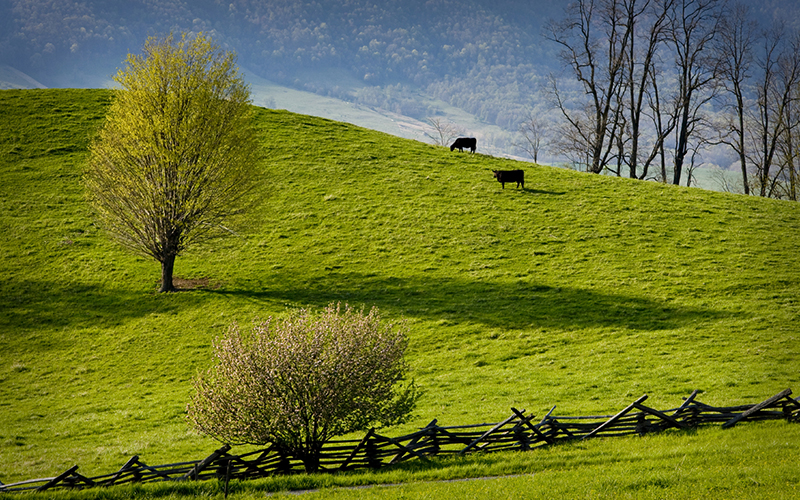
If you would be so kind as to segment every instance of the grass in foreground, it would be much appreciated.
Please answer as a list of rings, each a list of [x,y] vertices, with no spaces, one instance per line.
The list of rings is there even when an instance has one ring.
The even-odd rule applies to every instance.
[[[795,461],[800,454],[800,425],[779,423],[744,425],[728,430],[706,428],[697,431],[675,432],[641,438],[616,438],[572,443],[526,452],[474,455],[456,459],[436,459],[426,463],[417,462],[386,470],[335,475],[301,475],[230,483],[229,499],[263,498],[268,493],[275,498],[337,498],[408,498],[431,499],[444,498],[517,499],[583,498],[678,499],[723,498],[797,498],[800,475]],[[196,483],[159,483],[70,492],[63,491],[37,495],[55,499],[78,500],[196,496],[224,498],[224,482],[205,481]],[[771,443],[769,452],[764,451],[764,442]]]
[[[462,154],[326,120],[278,111],[259,110],[257,119],[268,153],[263,165],[263,205],[238,236],[194,249],[176,261],[178,277],[209,280],[208,287],[169,295],[157,295],[158,263],[125,253],[99,231],[86,204],[80,180],[86,145],[102,119],[108,94],[102,91],[0,91],[0,274],[0,480],[5,483],[55,475],[78,463],[84,475],[115,471],[134,453],[151,465],[203,458],[217,445],[188,431],[184,416],[194,374],[211,362],[210,340],[235,320],[246,323],[256,316],[281,315],[294,306],[322,307],[333,300],[379,307],[386,318],[407,317],[411,327],[410,361],[416,382],[426,390],[414,421],[404,428],[384,430],[390,436],[438,419],[442,425],[500,421],[512,405],[542,416],[555,404],[560,414],[614,413],[645,392],[654,408],[677,407],[693,389],[702,389],[701,401],[719,405],[758,402],[788,387],[800,392],[799,266],[800,208],[798,204],[581,174],[482,156]],[[527,189],[499,188],[489,170],[525,168]],[[752,440],[762,456],[780,448],[777,442]]]

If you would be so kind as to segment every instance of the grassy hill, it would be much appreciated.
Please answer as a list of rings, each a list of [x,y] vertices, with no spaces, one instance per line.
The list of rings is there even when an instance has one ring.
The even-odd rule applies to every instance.
[[[263,167],[262,205],[238,235],[191,250],[177,259],[176,276],[202,285],[188,292],[157,295],[158,263],[126,253],[97,228],[84,198],[81,176],[87,143],[101,122],[110,94],[95,90],[0,91],[0,446],[0,482],[54,475],[78,463],[84,475],[114,471],[135,453],[151,464],[198,458],[213,449],[216,443],[189,432],[184,418],[193,375],[211,362],[211,341],[233,321],[244,323],[301,306],[319,308],[333,301],[379,307],[385,317],[409,319],[411,373],[425,392],[410,428],[438,419],[442,425],[499,421],[512,405],[542,416],[555,404],[560,414],[613,413],[646,392],[653,408],[677,407],[694,388],[705,391],[699,399],[709,404],[755,403],[788,387],[800,392],[800,254],[800,204],[585,174],[484,156],[463,154],[321,118],[259,108],[256,119],[267,151]],[[784,426],[757,448],[760,454],[800,459],[798,426]],[[500,187],[490,169],[525,168],[526,188]],[[509,473],[502,464],[493,464],[493,473]]]

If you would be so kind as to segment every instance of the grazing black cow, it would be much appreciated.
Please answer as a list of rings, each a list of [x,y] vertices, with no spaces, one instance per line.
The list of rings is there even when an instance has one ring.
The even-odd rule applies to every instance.
[[[461,137],[456,139],[454,143],[450,146],[450,150],[452,151],[457,148],[462,152],[464,148],[469,148],[473,154],[476,150],[477,139],[473,137],[469,138]]]
[[[516,182],[519,189],[520,185],[524,190],[524,171],[522,170],[498,171],[493,169],[493,176],[501,183],[503,190],[505,182],[511,183]]]

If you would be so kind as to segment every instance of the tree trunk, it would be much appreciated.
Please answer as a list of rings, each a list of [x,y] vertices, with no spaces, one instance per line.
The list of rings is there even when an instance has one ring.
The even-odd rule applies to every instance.
[[[744,112],[744,103],[741,89],[737,83],[735,90],[736,90],[738,121],[738,128],[737,132],[738,136],[738,147],[739,159],[741,168],[743,184],[744,194],[749,196],[750,190],[747,174],[747,163],[745,151],[745,135]]]
[[[688,151],[689,131],[689,110],[688,106],[691,101],[691,93],[683,102],[682,118],[678,130],[677,142],[674,161],[673,184],[677,186],[680,182],[683,171],[684,162]]]
[[[300,457],[305,469],[305,473],[314,473],[318,472],[319,468],[319,464],[321,451],[321,446],[310,445],[307,449]]]
[[[743,184],[743,190],[745,195],[749,195],[750,191],[749,182],[747,176],[747,167],[746,158],[743,154],[739,154],[740,158],[739,159],[741,167],[742,178]]]
[[[786,161],[789,179],[789,191],[788,196],[791,201],[798,201],[798,182],[796,174],[796,168],[794,160],[794,152],[795,150],[793,142],[793,132],[791,129],[786,132],[786,140],[785,145],[787,153],[786,154]]]
[[[176,256],[173,254],[165,256],[161,263],[161,286],[158,293],[177,291],[176,290],[173,285],[173,276],[174,264]]]

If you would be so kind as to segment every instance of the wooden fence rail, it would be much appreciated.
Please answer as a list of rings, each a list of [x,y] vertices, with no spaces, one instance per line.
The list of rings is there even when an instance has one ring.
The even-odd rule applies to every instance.
[[[346,471],[365,468],[378,468],[410,460],[426,460],[430,456],[511,450],[529,450],[570,440],[643,434],[674,428],[682,429],[720,423],[725,429],[740,422],[781,419],[800,422],[800,401],[791,397],[792,391],[787,389],[757,404],[726,407],[715,407],[696,401],[698,391],[693,392],[679,408],[659,411],[644,405],[648,395],[642,396],[614,415],[598,416],[553,416],[554,407],[538,422],[534,424],[534,415],[525,416],[525,410],[511,409],[511,415],[502,422],[456,426],[440,426],[436,420],[415,432],[395,438],[379,435],[372,428],[361,440],[339,440],[325,443],[319,463],[320,472]],[[240,455],[230,454],[231,446],[225,445],[202,460],[151,466],[134,456],[115,472],[89,478],[77,472],[77,465],[54,477],[29,480],[6,485],[0,483],[0,492],[41,491],[57,488],[83,488],[158,481],[205,480],[243,480],[282,474],[300,473],[305,470],[301,459],[286,454],[274,446]]]

